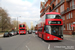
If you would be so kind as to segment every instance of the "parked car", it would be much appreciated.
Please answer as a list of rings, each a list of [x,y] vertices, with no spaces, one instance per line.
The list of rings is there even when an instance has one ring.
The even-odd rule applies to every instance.
[[[34,33],[35,33],[34,29],[33,32]]]
[[[17,31],[14,31],[15,35],[17,35]]]
[[[9,33],[13,34],[11,35],[14,36],[15,34],[13,31]]]
[[[8,32],[5,32],[3,36],[4,37],[8,37],[12,36],[12,34]]]
[[[35,30],[35,34],[38,34],[37,30],[36,32]]]
[[[30,30],[29,29],[28,34],[31,34],[33,32]]]
[[[19,32],[19,31],[15,31],[17,34],[18,36]]]

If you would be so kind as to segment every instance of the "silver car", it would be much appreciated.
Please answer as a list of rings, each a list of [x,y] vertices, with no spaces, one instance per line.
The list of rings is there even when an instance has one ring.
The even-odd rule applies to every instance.
[[[10,32],[10,35],[11,33],[13,37],[15,34],[14,32]]]

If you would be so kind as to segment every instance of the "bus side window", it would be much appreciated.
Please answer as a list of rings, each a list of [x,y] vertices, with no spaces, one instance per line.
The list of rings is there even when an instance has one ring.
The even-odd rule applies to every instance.
[[[46,29],[45,25],[44,27],[44,31]]]

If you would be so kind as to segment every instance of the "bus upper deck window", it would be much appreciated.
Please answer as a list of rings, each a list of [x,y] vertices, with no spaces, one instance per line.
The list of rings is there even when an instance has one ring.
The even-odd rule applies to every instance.
[[[60,19],[61,18],[60,15],[56,15],[55,19]]]

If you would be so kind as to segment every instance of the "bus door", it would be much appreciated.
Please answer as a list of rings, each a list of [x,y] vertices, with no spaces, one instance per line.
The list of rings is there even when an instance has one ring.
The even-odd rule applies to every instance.
[[[60,38],[61,38],[62,34],[62,26],[58,25],[46,25],[45,28],[46,35],[46,39],[54,40],[58,40],[57,37]]]
[[[44,30],[45,34],[45,39],[47,40],[51,40],[52,39],[51,32],[51,26],[50,28],[47,24],[45,27],[45,32]]]

